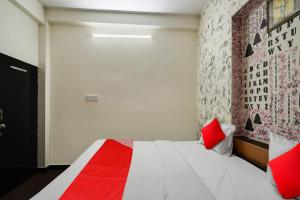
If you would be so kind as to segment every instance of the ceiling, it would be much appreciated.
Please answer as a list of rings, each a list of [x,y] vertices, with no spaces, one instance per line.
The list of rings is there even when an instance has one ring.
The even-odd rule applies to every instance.
[[[199,15],[203,10],[207,0],[39,0],[43,5],[47,7],[54,7],[82,9],[89,9],[107,11],[138,12],[147,13],[161,13],[178,14],[182,14]]]

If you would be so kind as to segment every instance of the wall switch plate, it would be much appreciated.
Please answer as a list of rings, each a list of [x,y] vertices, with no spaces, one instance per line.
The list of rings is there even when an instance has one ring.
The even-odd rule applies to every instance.
[[[97,95],[86,95],[85,97],[85,101],[92,101],[97,102],[99,100],[99,96]]]

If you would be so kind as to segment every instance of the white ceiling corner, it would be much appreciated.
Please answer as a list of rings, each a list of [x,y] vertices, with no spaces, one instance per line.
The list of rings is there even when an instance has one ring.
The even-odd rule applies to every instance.
[[[106,11],[108,12],[112,11],[129,12],[152,13],[180,14],[195,15],[200,15],[204,8],[206,4],[207,0],[39,0],[43,5],[47,7],[54,7],[74,9],[85,9]]]

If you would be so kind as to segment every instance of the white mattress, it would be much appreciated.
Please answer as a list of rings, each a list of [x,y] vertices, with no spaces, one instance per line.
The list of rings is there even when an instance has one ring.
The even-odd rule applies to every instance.
[[[176,142],[164,141],[146,142],[138,141],[134,143],[134,148],[131,166],[123,197],[124,200],[200,200],[208,200],[212,199],[223,200],[277,200],[282,199],[274,187],[266,180],[266,173],[247,162],[235,156],[229,157],[220,155],[213,151],[206,150],[203,146],[194,141],[188,142]],[[102,145],[105,140],[99,140],[92,145],[67,169],[46,187],[31,199],[38,200],[50,200],[59,198],[81,170],[94,154]]]

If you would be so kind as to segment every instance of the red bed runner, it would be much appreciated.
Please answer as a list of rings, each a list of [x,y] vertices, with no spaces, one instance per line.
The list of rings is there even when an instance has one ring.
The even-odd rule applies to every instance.
[[[81,199],[88,200],[121,200],[123,195],[131,162],[132,154],[132,148],[125,144],[111,139],[107,139],[99,150],[95,154],[75,179],[60,198],[60,200],[77,200]]]

